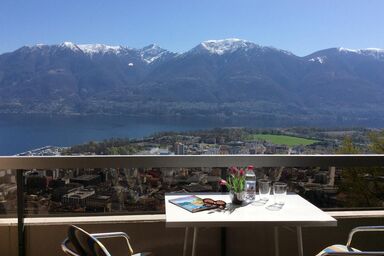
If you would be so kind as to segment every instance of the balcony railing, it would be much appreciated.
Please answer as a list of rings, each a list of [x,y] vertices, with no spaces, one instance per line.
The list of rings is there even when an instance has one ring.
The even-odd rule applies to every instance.
[[[251,164],[257,167],[384,167],[384,155],[224,155],[172,156],[141,156],[133,155],[131,156],[43,156],[20,157],[16,156],[4,157],[0,157],[0,170],[6,170],[8,169],[17,170],[17,211],[18,225],[19,247],[19,255],[24,255],[25,250],[24,241],[24,219],[25,215],[24,208],[24,182],[23,172],[26,170],[40,169],[67,168],[201,168],[205,167],[214,168],[225,168],[231,166],[242,166]],[[384,211],[376,211],[375,214],[384,215]]]

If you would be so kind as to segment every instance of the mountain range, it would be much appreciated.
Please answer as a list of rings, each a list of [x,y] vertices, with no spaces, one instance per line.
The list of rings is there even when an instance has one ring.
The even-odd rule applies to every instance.
[[[236,117],[255,118],[262,120],[287,120],[291,121],[320,120],[319,122],[355,120],[360,121],[368,120],[372,122],[384,120],[384,50],[372,48],[355,50],[343,48],[332,48],[318,51],[303,57],[297,56],[290,52],[270,47],[265,47],[242,39],[206,40],[185,53],[174,53],[153,45],[138,49],[121,46],[109,46],[101,44],[77,44],[66,42],[56,45],[44,45],[24,46],[12,52],[0,55],[0,113],[96,114],[120,114],[142,116],[191,116],[232,118]]]

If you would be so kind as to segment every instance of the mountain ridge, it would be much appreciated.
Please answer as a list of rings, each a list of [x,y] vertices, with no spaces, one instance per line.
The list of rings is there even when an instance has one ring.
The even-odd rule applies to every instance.
[[[260,48],[264,48],[275,49],[281,51],[300,57],[304,58],[314,54],[318,51],[302,56],[297,55],[292,52],[285,50],[276,48],[272,46],[262,46],[256,43],[244,39],[234,38],[228,38],[224,39],[212,39],[206,40],[200,43],[191,49],[183,52],[177,53],[158,46],[157,44],[153,43],[150,44],[141,48],[133,48],[128,46],[118,45],[110,45],[98,43],[90,44],[89,43],[85,44],[78,44],[68,41],[62,43],[56,44],[36,44],[31,46],[25,45],[13,51],[9,52],[0,53],[0,55],[13,52],[19,49],[24,47],[31,48],[38,47],[42,47],[47,46],[45,47],[53,46],[66,45],[66,43],[68,47],[72,47],[68,45],[81,46],[103,46],[109,48],[123,48],[133,50],[141,50],[151,46],[156,46],[166,51],[180,55],[187,52],[192,50],[197,47],[206,44],[215,43],[219,44],[226,43],[231,43],[235,42],[245,44],[253,45]],[[367,48],[362,48],[354,49],[342,47],[331,47],[323,50],[336,49],[341,52],[366,53],[372,52],[373,53],[384,54],[384,48],[375,48],[371,47]]]
[[[265,47],[245,40],[233,39],[208,40],[183,53],[174,53],[153,44],[137,49],[124,46],[113,46],[101,44],[77,44],[69,42],[53,45],[24,46],[12,52],[0,55],[0,113],[45,113],[68,114],[107,114],[184,116],[217,116],[225,118],[239,117],[260,118],[284,118],[292,120],[319,119],[351,120],[378,119],[384,118],[384,50],[375,48],[354,50],[345,48],[331,48],[318,51],[303,57],[297,56],[290,52],[272,47]]]

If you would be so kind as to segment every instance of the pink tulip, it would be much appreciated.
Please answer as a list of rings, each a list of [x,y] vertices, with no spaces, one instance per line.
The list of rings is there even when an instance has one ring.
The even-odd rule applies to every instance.
[[[254,166],[252,165],[250,165],[246,168],[249,170],[253,170],[254,168]]]
[[[232,166],[230,169],[231,174],[236,175],[238,172],[239,171],[236,167]]]
[[[245,172],[243,169],[240,169],[239,174],[240,176],[244,176]]]
[[[220,186],[221,185],[227,185],[227,181],[222,179],[219,181]]]

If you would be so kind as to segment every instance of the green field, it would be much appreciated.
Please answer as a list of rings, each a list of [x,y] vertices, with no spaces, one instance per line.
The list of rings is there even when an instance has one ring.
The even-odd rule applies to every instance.
[[[274,144],[292,146],[303,145],[305,146],[313,144],[319,141],[315,140],[314,140],[302,138],[291,136],[283,135],[263,134],[251,134],[246,137],[246,140],[250,141],[255,140],[264,140],[270,143]]]

